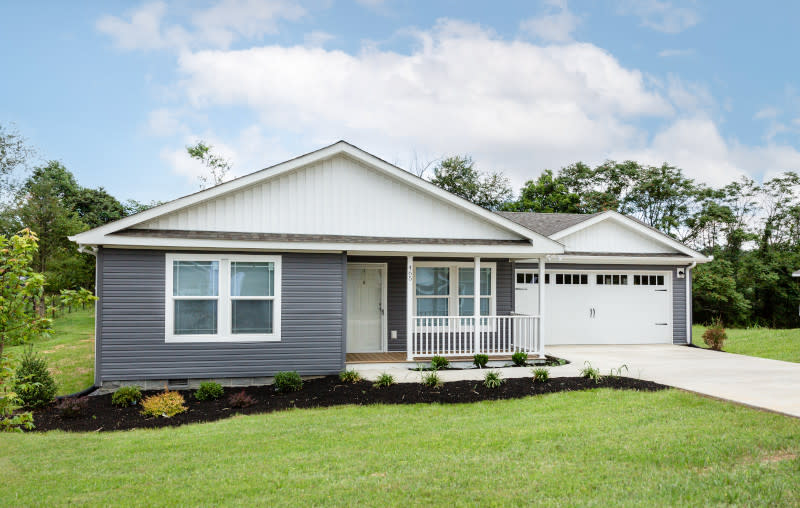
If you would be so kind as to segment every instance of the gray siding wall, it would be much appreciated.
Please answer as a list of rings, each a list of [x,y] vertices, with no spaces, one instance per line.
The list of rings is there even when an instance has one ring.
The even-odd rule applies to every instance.
[[[98,356],[99,367],[96,381],[196,378],[251,377],[270,376],[279,371],[296,370],[302,375],[329,374],[341,371],[344,365],[345,313],[344,277],[346,270],[344,254],[282,254],[282,271],[281,341],[258,343],[164,343],[165,312],[165,251],[101,249],[99,257]]]
[[[546,265],[546,269],[551,270],[627,270],[633,271],[638,270],[659,270],[664,271],[668,270],[672,272],[673,338],[673,344],[686,344],[692,339],[687,334],[686,309],[687,295],[691,295],[691,275],[688,270],[684,279],[678,279],[677,272],[678,266],[648,265],[620,265],[551,263]],[[538,269],[538,264],[517,263],[514,268],[525,269]]]
[[[387,263],[387,338],[388,350],[394,352],[406,352],[406,257],[356,256],[348,256],[348,262],[357,263]],[[514,311],[514,290],[512,265],[508,260],[486,259],[481,261],[497,263],[496,288],[496,308],[498,315],[507,315]],[[472,258],[415,258],[416,261],[431,261],[435,260],[448,261],[472,261]],[[397,330],[397,339],[391,339],[391,330]]]

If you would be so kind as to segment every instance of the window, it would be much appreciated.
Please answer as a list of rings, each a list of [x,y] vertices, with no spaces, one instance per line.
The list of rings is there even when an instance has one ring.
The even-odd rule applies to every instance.
[[[588,284],[588,274],[564,274],[560,273],[556,275],[556,285],[584,285]],[[548,279],[545,283],[549,283]]]
[[[539,274],[532,272],[517,272],[516,276],[516,280],[517,284],[539,284]],[[545,273],[545,283],[548,284],[550,283],[550,275]]]
[[[628,285],[628,274],[596,274],[596,285]]]
[[[415,316],[471,316],[474,312],[474,265],[468,262],[421,262],[415,266]],[[494,293],[495,289],[495,263],[482,263],[480,269],[480,315],[493,315],[495,311]],[[525,273],[518,273],[517,280],[526,281]]]
[[[633,275],[633,284],[636,285],[665,286],[665,279],[663,275]]]
[[[166,321],[165,338],[167,342],[268,341],[280,340],[280,256],[270,256],[189,254],[167,254],[166,265]]]

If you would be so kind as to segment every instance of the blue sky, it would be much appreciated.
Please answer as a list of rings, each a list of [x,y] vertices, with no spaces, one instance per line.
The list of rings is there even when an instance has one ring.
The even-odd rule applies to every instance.
[[[477,2],[449,1],[221,0],[204,2],[19,2],[0,5],[0,39],[4,77],[0,82],[0,124],[12,124],[36,148],[41,159],[61,159],[85,186],[103,186],[122,199],[166,200],[197,190],[197,166],[185,156],[185,145],[203,138],[232,161],[238,176],[344,138],[402,167],[456,153],[471,153],[481,169],[505,171],[516,187],[546,168],[557,168],[578,160],[633,159],[655,164],[669,160],[697,179],[717,186],[746,174],[759,180],[784,170],[800,170],[800,86],[794,52],[800,43],[794,20],[800,18],[800,4],[787,2],[756,9],[752,3],[652,0]]]

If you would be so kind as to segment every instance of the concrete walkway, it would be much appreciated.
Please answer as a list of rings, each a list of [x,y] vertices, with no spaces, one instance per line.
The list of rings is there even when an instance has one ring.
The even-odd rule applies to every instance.
[[[546,349],[548,354],[569,360],[571,364],[549,368],[551,377],[578,376],[586,361],[606,375],[611,370],[626,365],[628,369],[623,375],[652,381],[705,395],[793,416],[800,417],[800,364],[711,351],[703,349],[669,345],[606,345],[602,346],[551,346]],[[348,368],[358,370],[366,379],[373,380],[386,371],[394,376],[397,382],[420,382],[421,373],[409,370],[414,364],[399,363],[395,364],[349,364]],[[486,370],[471,369],[440,372],[441,381],[473,380],[482,381]],[[501,375],[507,378],[532,377],[531,368],[500,368]]]

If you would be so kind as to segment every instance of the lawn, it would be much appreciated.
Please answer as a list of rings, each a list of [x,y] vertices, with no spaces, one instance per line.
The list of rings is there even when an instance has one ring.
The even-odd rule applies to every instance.
[[[94,381],[94,309],[87,309],[65,314],[55,319],[53,325],[54,331],[49,338],[32,342],[34,349],[47,359],[50,369],[58,385],[58,395],[69,394],[82,390],[92,385]],[[22,355],[26,346],[14,346],[6,349],[17,361]]]
[[[782,330],[761,328],[751,329],[727,329],[728,338],[722,350],[732,353],[800,363],[800,329],[786,329]],[[703,341],[702,335],[706,328],[696,324],[693,328],[693,343],[702,347],[707,347]]]
[[[266,415],[240,416],[212,423],[173,428],[109,433],[0,435],[0,462],[4,485],[0,505],[264,505],[368,505],[427,505],[450,506],[551,504],[556,505],[800,505],[800,420],[758,411],[673,390],[652,393],[599,389],[510,400],[457,405],[349,406],[325,409],[290,410]]]

